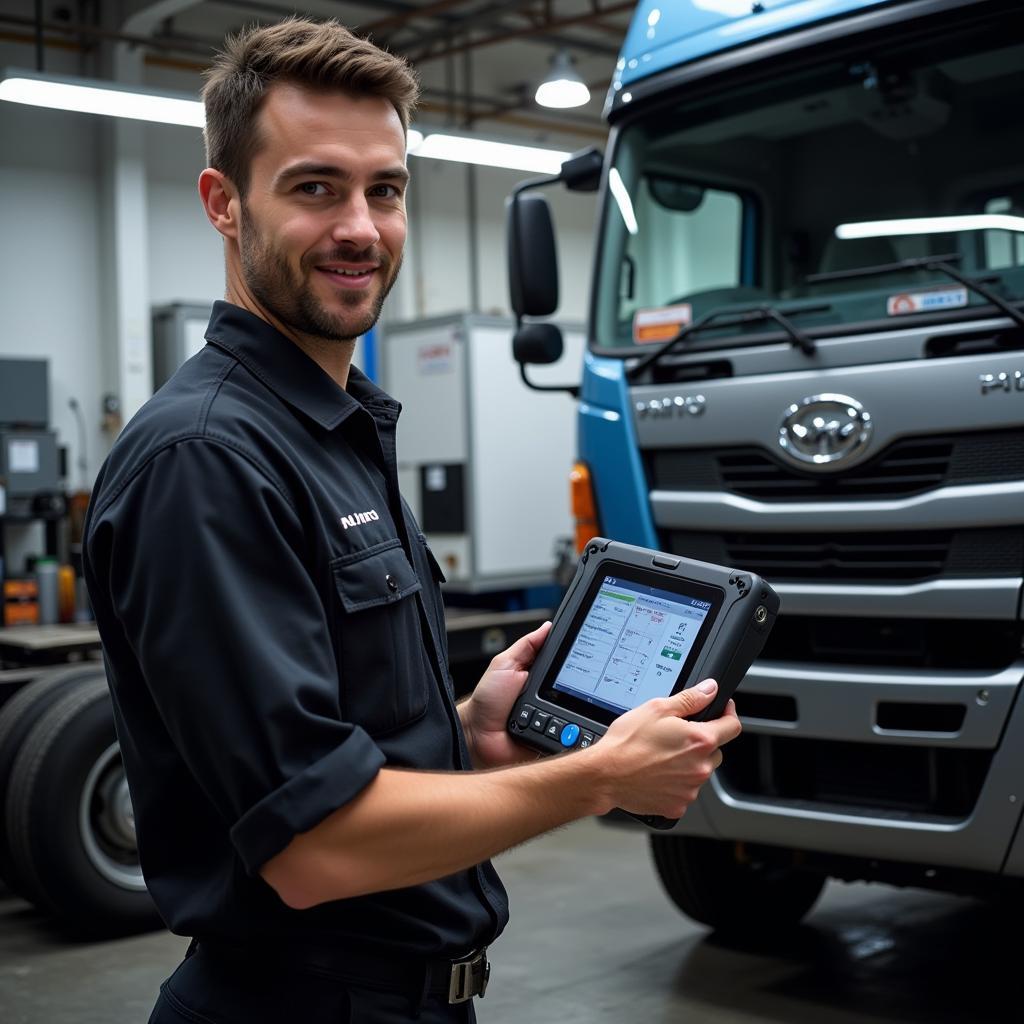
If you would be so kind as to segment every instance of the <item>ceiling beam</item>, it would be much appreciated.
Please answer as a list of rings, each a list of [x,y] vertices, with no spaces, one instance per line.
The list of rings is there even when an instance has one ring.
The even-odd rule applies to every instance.
[[[537,0],[501,0],[501,2],[491,3],[465,14],[461,17],[448,20],[442,27],[419,33],[409,38],[406,45],[427,46],[440,39],[450,39],[454,33],[460,33],[476,27],[499,28],[507,27],[499,21],[501,14],[518,13],[521,9],[533,6]],[[403,45],[390,33],[382,40],[389,45]],[[370,30],[373,26],[361,26],[360,28]]]
[[[461,16],[444,12],[434,13],[433,18],[441,22],[440,26],[427,32],[411,33],[387,33],[376,41],[406,55],[414,50],[419,53],[435,42],[451,40],[454,36],[476,28],[493,29],[499,32],[522,30],[521,41],[546,46],[566,47],[579,51],[605,57],[617,57],[619,47],[592,40],[566,36],[543,30],[551,27],[551,19],[540,13],[540,22],[535,21],[527,28],[511,25],[501,19],[505,15],[520,15],[526,18],[539,0],[502,0],[476,9]],[[434,5],[411,9],[406,12],[411,20]],[[586,19],[602,17],[611,11],[607,8],[598,12],[584,15]],[[360,34],[369,33],[372,26],[357,24]],[[617,32],[620,41],[625,34],[625,28]],[[633,3],[624,6],[632,9]]]
[[[422,6],[411,6],[406,10],[367,24],[358,25],[361,34],[374,35],[378,33],[385,33],[395,29],[400,29],[415,19],[432,17],[445,12],[454,7],[464,5],[470,0],[437,0]]]
[[[579,136],[595,140],[604,140],[607,136],[607,130],[602,124],[596,123],[591,127],[585,124],[547,121],[538,117],[522,116],[510,112],[492,115],[474,116],[474,120],[492,121],[524,128],[534,131],[551,132]],[[446,114],[449,109],[447,104],[436,104],[428,101],[420,104],[420,109],[429,113]]]
[[[41,26],[48,32],[114,42],[120,42],[142,47],[191,53],[206,56],[212,56],[213,51],[219,44],[191,39],[169,40],[164,37],[147,36],[104,29],[89,25],[64,22],[44,21]],[[22,26],[36,27],[35,18],[0,13],[0,23]]]
[[[209,5],[234,9],[240,9],[251,13],[258,12],[269,14],[281,18],[296,15],[296,8],[282,4],[268,3],[261,0],[205,0]],[[325,15],[311,14],[312,17],[322,17]]]
[[[481,39],[451,45],[432,53],[429,47],[422,50],[407,51],[406,55],[414,64],[422,63],[470,50],[518,39],[526,38],[536,41],[540,34],[536,26],[530,26],[503,32]],[[596,11],[567,18],[548,20],[543,27],[545,31],[579,25],[603,18],[610,14],[634,10],[635,0],[628,1],[615,3]],[[598,46],[603,53],[617,54],[617,49],[597,44],[589,44],[566,43],[582,49]]]

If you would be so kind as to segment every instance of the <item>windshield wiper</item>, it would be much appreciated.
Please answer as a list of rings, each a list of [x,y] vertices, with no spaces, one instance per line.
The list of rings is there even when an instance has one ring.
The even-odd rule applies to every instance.
[[[815,341],[793,324],[789,317],[802,314],[828,312],[831,308],[830,304],[811,305],[782,310],[768,305],[764,305],[738,312],[725,310],[712,311],[690,324],[682,328],[676,336],[642,359],[626,372],[628,379],[634,379],[649,367],[678,346],[683,341],[704,330],[744,326],[751,323],[767,321],[774,321],[805,354],[813,355],[815,351]]]
[[[949,264],[961,261],[961,254],[954,253],[936,256],[911,258],[893,263],[817,274],[806,277],[805,284],[812,284],[888,274],[910,269],[923,269],[942,272],[1000,309],[1018,325],[1024,328],[1024,313],[985,286],[981,281],[969,278]],[[1000,280],[999,276],[990,276],[981,280],[987,281]]]

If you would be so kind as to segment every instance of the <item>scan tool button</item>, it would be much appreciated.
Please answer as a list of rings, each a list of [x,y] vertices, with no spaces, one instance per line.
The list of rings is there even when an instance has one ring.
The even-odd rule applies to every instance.
[[[544,732],[550,717],[548,713],[538,711],[534,713],[530,726],[534,731]]]
[[[559,738],[563,729],[567,723],[559,718],[552,718],[549,723],[545,731],[545,735],[551,738],[555,739]]]
[[[579,745],[580,749],[583,749],[591,746],[594,741],[594,735],[589,732],[586,731],[582,732]]]
[[[560,741],[563,747],[569,748],[575,745],[580,734],[579,726],[572,723],[565,725],[560,734]]]
[[[518,725],[524,729],[530,726],[535,709],[532,705],[523,705],[520,709],[516,720]]]

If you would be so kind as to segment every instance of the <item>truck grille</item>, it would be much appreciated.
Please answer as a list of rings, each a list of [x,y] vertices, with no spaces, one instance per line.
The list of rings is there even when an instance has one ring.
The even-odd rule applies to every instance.
[[[664,530],[660,542],[666,550],[698,560],[733,566],[758,573],[771,582],[810,580],[821,582],[920,582],[940,576],[1019,576],[1024,568],[1024,532],[1010,528],[986,528],[982,529],[820,534],[808,533],[711,533]]]
[[[759,658],[761,662],[806,663],[847,666],[857,665],[936,670],[1001,670],[1020,657],[1024,629],[1020,623],[988,620],[906,619],[788,615],[784,607]],[[970,636],[970,644],[964,643],[964,636]]]
[[[817,740],[759,735],[746,732],[731,744],[717,775],[730,792],[747,798],[769,798],[774,806],[784,801],[802,806],[895,816],[909,814],[937,820],[963,820],[972,813],[993,756],[990,751],[918,746]]]
[[[716,490],[764,501],[829,501],[882,499],[914,496],[947,485],[995,482],[1024,478],[1024,431],[1017,429],[960,435],[919,437],[897,440],[873,459],[844,473],[810,473],[788,466],[761,448],[651,450],[646,453],[647,472],[652,488],[670,490]]]

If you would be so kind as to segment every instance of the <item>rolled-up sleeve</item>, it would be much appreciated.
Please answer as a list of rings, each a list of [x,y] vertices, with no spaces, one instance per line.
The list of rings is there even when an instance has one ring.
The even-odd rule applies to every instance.
[[[179,441],[160,452],[111,501],[91,515],[87,554],[92,580],[116,616],[160,720],[186,765],[226,826],[241,861],[250,873],[359,793],[372,781],[386,759],[364,729],[342,719],[328,596],[311,568],[312,554],[299,513],[270,472],[239,447],[205,437]]]

